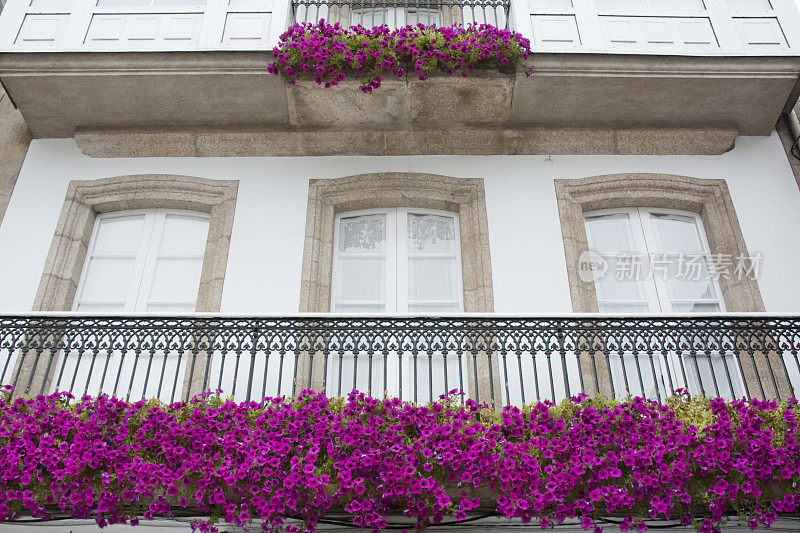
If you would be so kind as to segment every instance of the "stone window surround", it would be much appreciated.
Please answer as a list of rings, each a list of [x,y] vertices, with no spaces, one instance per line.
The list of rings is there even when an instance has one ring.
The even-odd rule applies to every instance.
[[[386,172],[351,176],[339,178],[310,180],[309,188],[299,308],[301,312],[326,312],[330,311],[335,216],[339,213],[364,209],[400,207],[432,209],[457,213],[459,217],[464,311],[489,313],[494,311],[490,252],[483,178],[459,178],[422,173]],[[482,398],[489,398],[491,390],[500,391],[501,387],[498,370],[500,363],[497,352],[480,351],[475,357],[475,365],[467,365],[466,380],[469,394],[477,393]],[[324,357],[319,353],[300,353],[295,384],[310,384],[313,389],[322,391],[324,382]]]
[[[209,229],[202,269],[196,306],[197,312],[218,312],[220,307],[238,189],[238,180],[217,180],[170,174],[143,174],[113,177],[94,180],[76,180],[70,181],[34,303],[33,311],[70,311],[72,307],[85,259],[96,216],[102,213],[140,209],[163,208],[192,210],[210,214]]]
[[[453,212],[459,215],[462,268],[464,312],[490,312],[494,311],[490,252],[483,178],[459,178],[423,173],[389,172],[357,175],[339,178],[310,180],[309,188],[299,310],[303,312],[326,312],[330,310],[334,228],[335,216],[340,213],[365,209],[400,207],[432,209]]]
[[[717,179],[705,179],[663,174],[637,173],[605,175],[576,179],[556,179],[555,184],[559,215],[562,231],[573,312],[598,312],[598,307],[594,284],[581,281],[578,276],[577,267],[580,254],[589,249],[583,213],[602,209],[640,207],[677,209],[700,214],[706,232],[711,254],[749,255],[725,180]],[[764,306],[756,280],[733,281],[722,277],[719,281],[723,299],[729,312],[747,312],[764,311]]]
[[[555,179],[555,188],[563,240],[570,293],[574,313],[599,312],[594,283],[580,281],[577,268],[580,254],[588,250],[588,239],[585,229],[584,212],[604,209],[634,207],[647,207],[677,209],[700,214],[705,230],[711,253],[749,256],[725,179],[704,179],[677,175],[646,173],[626,173],[571,179]],[[743,377],[749,383],[760,382],[767,398],[777,397],[776,384],[780,391],[780,397],[791,396],[791,388],[786,374],[778,370],[773,383],[770,368],[780,370],[783,366],[778,354],[771,352],[767,354],[758,353],[752,358],[745,356],[741,358]],[[723,278],[718,280],[727,312],[764,312],[765,308],[756,280],[733,281]],[[611,379],[604,368],[598,367],[600,390],[587,393],[599,392],[609,396]],[[583,372],[593,372],[590,354],[581,354],[580,362]]]

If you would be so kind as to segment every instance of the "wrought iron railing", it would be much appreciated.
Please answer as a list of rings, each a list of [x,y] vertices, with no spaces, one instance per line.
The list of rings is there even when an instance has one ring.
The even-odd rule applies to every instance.
[[[622,317],[595,316],[506,318],[493,316],[409,317],[362,317],[319,315],[273,318],[248,318],[213,316],[167,317],[44,315],[0,317],[0,383],[14,385],[16,394],[38,394],[61,390],[77,395],[106,393],[132,400],[150,396],[173,402],[209,389],[219,389],[239,400],[258,400],[266,396],[292,395],[307,387],[340,396],[356,389],[374,396],[390,395],[417,402],[428,402],[453,389],[496,407],[542,400],[557,401],[580,392],[618,397],[630,394],[661,400],[682,388],[696,394],[729,397],[785,398],[795,395],[800,383],[800,318],[753,315],[744,316]]]
[[[418,24],[442,26],[457,24],[467,25],[472,23],[489,24],[499,28],[508,28],[509,22],[510,0],[292,0],[293,13],[295,22],[302,23],[308,22],[315,23],[323,19],[332,24],[337,22],[345,26],[363,25],[368,28],[385,24],[392,28]]]

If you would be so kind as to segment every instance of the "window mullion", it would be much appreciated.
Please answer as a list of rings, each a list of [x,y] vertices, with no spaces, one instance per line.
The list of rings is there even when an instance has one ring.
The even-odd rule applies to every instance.
[[[671,309],[668,301],[666,288],[662,280],[658,280],[655,275],[651,272],[651,266],[650,262],[654,253],[657,253],[651,225],[650,226],[649,210],[645,208],[634,208],[631,213],[632,223],[634,231],[634,238],[637,242],[637,248],[641,247],[641,252],[645,254],[643,261],[645,271],[641,273],[645,278],[643,281],[651,303],[655,303],[658,312],[665,312]]]
[[[143,245],[143,250],[137,263],[138,284],[136,284],[136,290],[134,304],[134,311],[139,312],[143,312],[147,311],[148,297],[150,293],[153,281],[157,259],[159,246],[164,228],[166,217],[166,211],[162,209],[158,209],[146,215],[146,220],[149,220],[149,227],[146,227]]]
[[[394,227],[391,233],[394,237],[394,242],[388,243],[387,254],[395,254],[387,256],[387,264],[393,265],[395,272],[387,272],[387,294],[391,294],[395,297],[392,308],[394,312],[403,313],[408,312],[408,261],[407,238],[408,210],[403,208],[398,208],[390,210]]]

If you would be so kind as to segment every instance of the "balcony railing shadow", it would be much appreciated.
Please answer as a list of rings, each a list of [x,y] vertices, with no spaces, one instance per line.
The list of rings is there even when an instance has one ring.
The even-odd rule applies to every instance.
[[[694,394],[732,398],[786,399],[795,395],[800,383],[800,318],[760,315],[674,316],[616,316],[590,315],[555,317],[449,316],[440,317],[307,315],[288,317],[232,317],[213,315],[174,317],[136,316],[81,316],[69,314],[0,317],[0,382],[14,386],[16,395],[34,395],[66,390],[75,395],[107,393],[129,400],[156,397],[166,402],[185,400],[202,391],[218,389],[240,401],[294,395],[309,387],[338,397],[356,389],[377,397],[389,396],[424,404],[454,389],[495,408],[546,400],[556,402],[581,392],[615,398],[635,395],[662,401],[682,388]]]
[[[316,23],[323,19],[331,24],[338,23],[344,26],[356,26],[373,27],[385,24],[391,28],[420,24],[442,26],[450,26],[456,24],[489,24],[499,28],[509,28],[509,18],[510,0],[292,0],[293,20],[298,23]]]

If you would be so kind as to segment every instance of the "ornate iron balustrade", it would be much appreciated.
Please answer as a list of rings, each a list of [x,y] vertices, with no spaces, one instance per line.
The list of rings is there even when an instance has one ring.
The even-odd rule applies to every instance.
[[[40,394],[62,389],[76,395],[106,393],[133,400],[148,396],[172,402],[212,388],[241,400],[258,400],[266,396],[292,395],[307,387],[341,396],[354,388],[375,396],[397,396],[409,401],[428,402],[453,389],[495,406],[543,400],[557,401],[580,392],[610,396],[640,395],[660,401],[682,387],[693,393],[727,397],[785,398],[795,395],[800,382],[800,318],[756,315],[741,316],[625,317],[592,316],[507,318],[486,316],[416,317],[367,317],[316,315],[274,318],[243,318],[216,316],[164,317],[114,317],[64,315],[0,316],[0,383],[13,385],[18,394]]]
[[[385,24],[392,28],[421,23],[425,25],[449,26],[454,24],[487,23],[499,28],[508,28],[509,22],[510,0],[293,0],[292,5],[295,22],[302,23],[308,22],[315,23],[322,19],[332,23],[339,23],[345,26],[357,26],[372,27]]]

